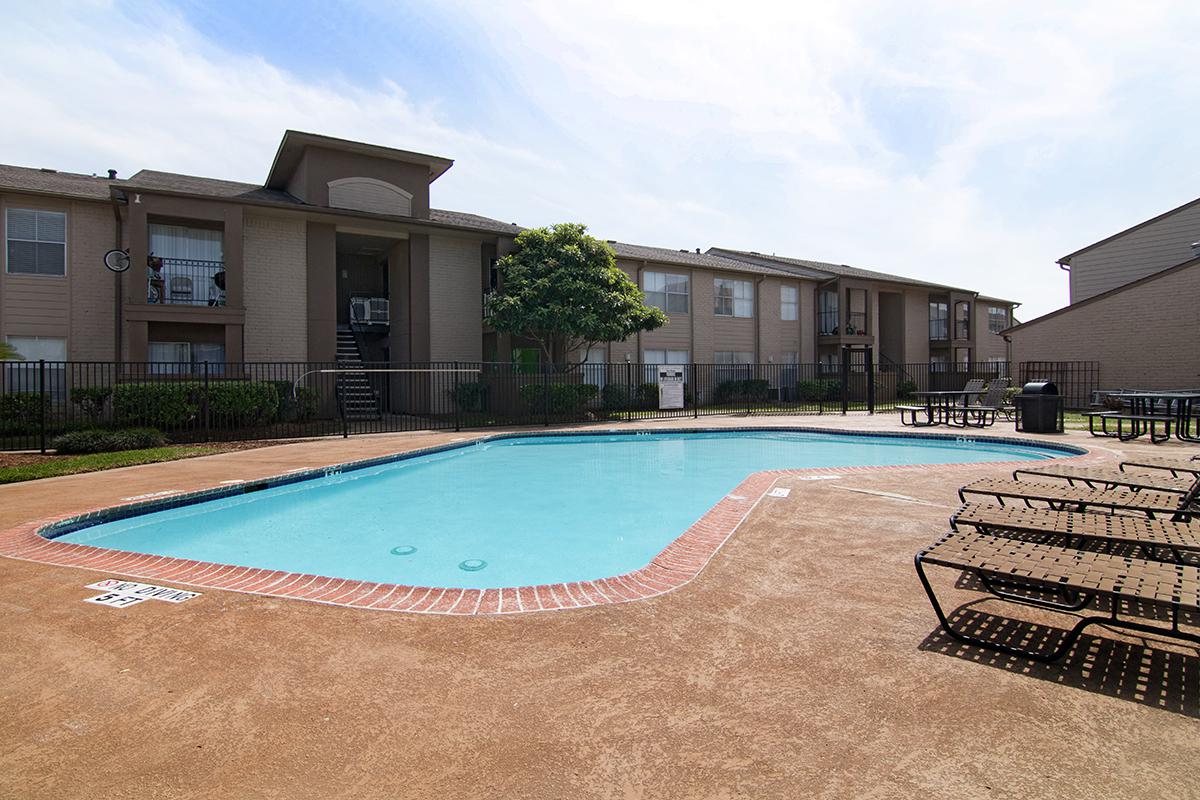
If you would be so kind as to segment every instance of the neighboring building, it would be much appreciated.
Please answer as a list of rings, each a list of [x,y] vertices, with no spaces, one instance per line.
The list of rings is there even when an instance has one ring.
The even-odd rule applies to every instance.
[[[1200,271],[1200,198],[1061,258],[1057,263],[1070,272],[1071,305],[1008,329],[1004,334],[1011,343],[1012,361],[1088,361],[1098,363],[1098,388],[1141,387],[1151,389],[1200,387]]]
[[[262,186],[145,170],[123,180],[0,165],[0,218],[5,244],[0,279],[0,333],[28,359],[150,362],[163,372],[180,372],[206,361],[335,361],[353,349],[364,360],[536,362],[540,355],[526,341],[490,330],[482,316],[483,297],[496,283],[495,259],[510,251],[521,227],[481,216],[430,208],[430,185],[452,165],[450,159],[288,130]],[[882,360],[946,364],[1003,359],[1004,345],[992,331],[1001,312],[1010,320],[1013,302],[979,298],[973,291],[849,267],[731,250],[681,251],[611,242],[619,264],[672,320],[662,329],[595,349],[588,360],[720,363],[836,363],[840,346],[872,344]],[[109,249],[128,250],[131,268],[118,277],[101,263]],[[348,333],[354,321],[362,336]]]

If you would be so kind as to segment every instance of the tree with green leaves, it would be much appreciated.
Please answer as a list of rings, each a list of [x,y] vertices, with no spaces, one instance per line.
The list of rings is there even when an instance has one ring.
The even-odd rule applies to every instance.
[[[587,234],[587,227],[581,224],[565,223],[525,231],[516,237],[514,251],[498,260],[501,285],[489,297],[485,309],[489,321],[498,332],[523,336],[537,343],[549,363],[564,363],[569,352],[586,351],[596,344],[623,340],[639,332],[657,329],[669,322],[665,312],[645,304],[641,289],[616,265],[615,254],[608,244]]]
[[[0,361],[8,361],[23,360],[19,353],[11,345],[4,341],[0,341]]]

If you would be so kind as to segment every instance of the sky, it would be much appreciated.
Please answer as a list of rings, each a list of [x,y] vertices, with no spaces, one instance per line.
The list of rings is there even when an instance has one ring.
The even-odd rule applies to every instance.
[[[600,238],[674,248],[725,247],[847,264],[956,285],[1023,303],[1017,318],[1027,320],[1067,303],[1067,275],[1054,264],[1059,257],[1200,195],[1200,78],[1194,51],[1200,4],[1163,2],[924,3],[631,1],[351,2],[48,2],[8,7],[0,86],[7,114],[0,132],[0,163],[127,176],[143,168],[262,183],[284,129],[304,130],[454,158],[455,166],[431,187],[433,205],[532,226],[582,221]]]

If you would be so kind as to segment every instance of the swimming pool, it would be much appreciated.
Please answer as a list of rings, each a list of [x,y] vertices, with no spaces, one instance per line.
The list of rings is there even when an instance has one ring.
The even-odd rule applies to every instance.
[[[292,483],[232,488],[226,496],[118,519],[74,524],[56,540],[124,551],[373,582],[468,589],[486,589],[591,580],[628,573],[645,565],[749,475],[763,470],[992,462],[1050,458],[1080,451],[979,439],[862,435],[774,430],[504,436]]]

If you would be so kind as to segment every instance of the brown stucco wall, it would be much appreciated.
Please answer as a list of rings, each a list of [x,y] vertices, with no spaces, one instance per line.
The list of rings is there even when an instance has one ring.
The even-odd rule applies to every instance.
[[[333,224],[308,222],[307,226],[306,249],[307,356],[310,361],[334,362],[336,353],[336,231]]]
[[[412,194],[412,216],[421,219],[429,219],[429,170],[428,166],[308,146],[288,184],[289,192],[313,205],[328,206],[328,181],[350,177],[368,177],[390,183]]]
[[[1100,388],[1192,388],[1200,386],[1200,269],[1200,262],[1182,268],[1040,318],[1010,332],[1014,362],[1094,360],[1100,362]]]

